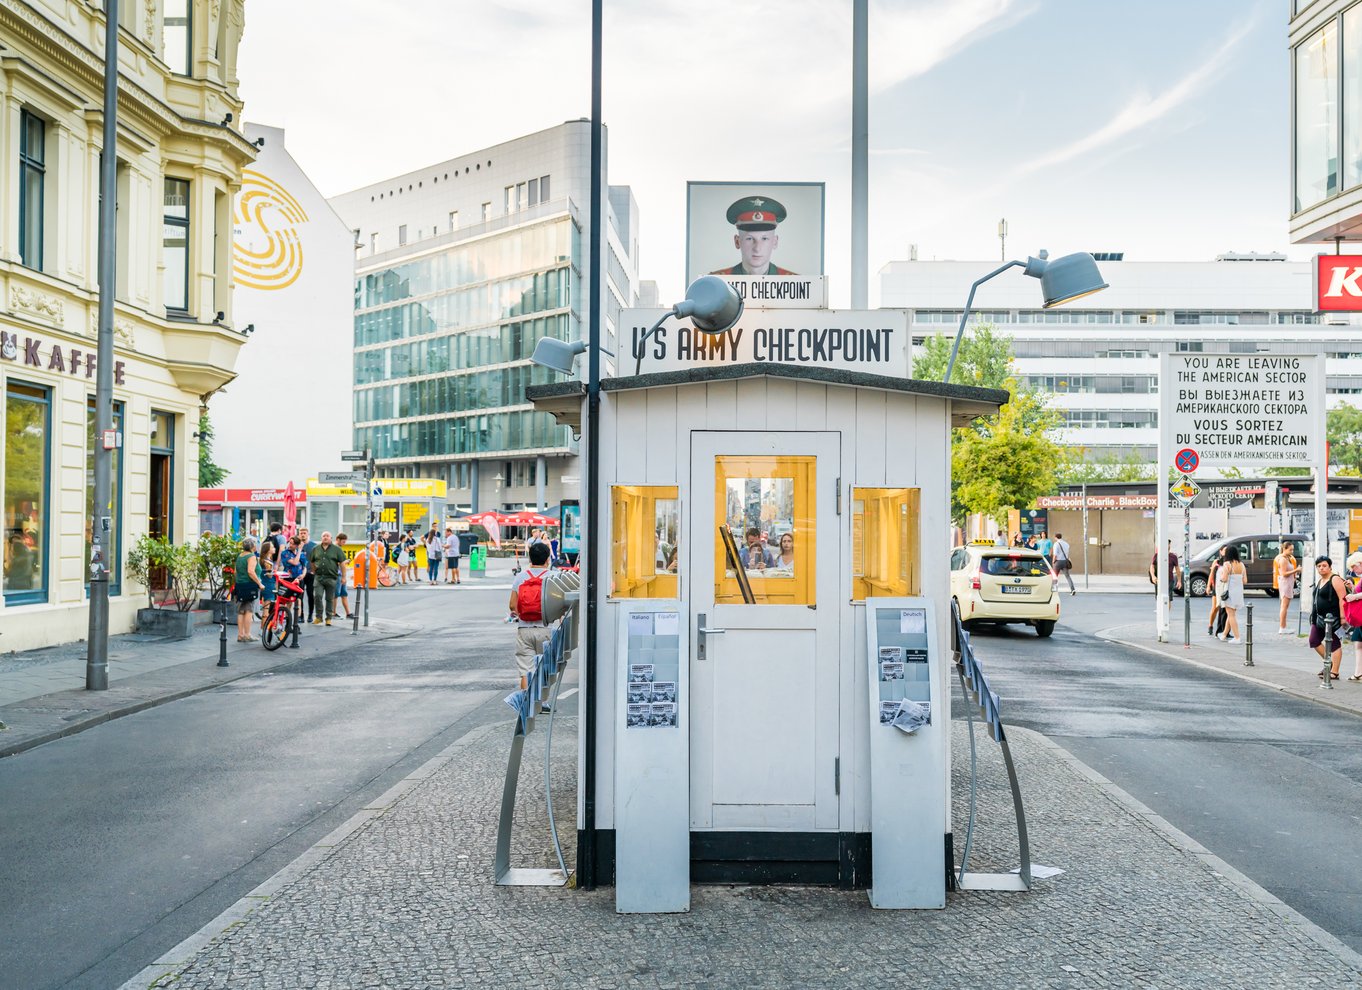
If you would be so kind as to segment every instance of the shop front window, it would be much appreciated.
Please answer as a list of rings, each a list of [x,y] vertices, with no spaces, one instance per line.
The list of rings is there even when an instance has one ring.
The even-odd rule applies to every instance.
[[[3,514],[3,594],[7,605],[43,602],[47,599],[49,505],[48,500],[51,430],[51,392],[47,389],[10,380],[5,390],[6,433],[4,443]]]
[[[920,560],[918,540],[920,490],[906,488],[852,488],[852,601],[864,601],[867,597],[914,596],[920,594]]]
[[[716,539],[716,603],[737,603],[815,605],[814,485],[816,458],[809,456],[721,456],[716,459],[716,517],[722,520]]]
[[[677,598],[680,520],[678,487],[672,486],[624,486],[612,486],[611,495],[612,572],[611,577],[611,597],[621,599],[668,599]]]
[[[109,595],[121,594],[121,538],[122,506],[121,447],[115,447],[111,452],[110,478],[111,484],[111,497],[107,514],[112,522],[106,538],[107,559],[110,573]],[[96,435],[95,399],[87,398],[86,489],[84,520],[85,534],[84,580],[88,592],[91,535],[94,513],[94,470]],[[124,431],[124,408],[122,402],[114,402],[113,407],[113,429],[121,436]]]

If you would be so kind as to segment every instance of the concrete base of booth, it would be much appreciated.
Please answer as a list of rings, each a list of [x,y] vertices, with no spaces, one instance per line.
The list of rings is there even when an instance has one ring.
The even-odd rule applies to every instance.
[[[699,884],[733,883],[759,885],[795,884],[866,890],[871,882],[872,837],[870,833],[790,832],[744,832],[694,832],[690,833],[691,882]],[[596,831],[596,875],[594,885],[613,885],[615,869],[615,830]],[[946,889],[955,890],[953,839],[951,832],[943,836]],[[578,832],[579,864],[586,833]],[[591,886],[593,878],[582,877],[579,882]]]

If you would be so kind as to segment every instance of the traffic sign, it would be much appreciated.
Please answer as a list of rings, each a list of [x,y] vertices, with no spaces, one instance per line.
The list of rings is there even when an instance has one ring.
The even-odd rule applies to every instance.
[[[341,452],[340,459],[346,462],[362,462],[367,460],[367,452],[363,450],[346,450]]]
[[[1183,448],[1175,455],[1174,464],[1176,470],[1185,475],[1193,473],[1199,465],[1199,456],[1193,448]]]
[[[1185,507],[1190,505],[1200,493],[1201,489],[1191,478],[1184,475],[1180,480],[1176,482],[1170,487],[1169,492],[1177,501]]]
[[[367,477],[364,471],[343,471],[341,472],[318,472],[318,482],[322,485],[358,488],[362,490],[366,484]]]

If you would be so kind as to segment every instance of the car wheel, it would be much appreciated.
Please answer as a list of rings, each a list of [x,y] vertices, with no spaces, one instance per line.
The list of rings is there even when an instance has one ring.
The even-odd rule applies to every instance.
[[[1208,587],[1207,576],[1198,574],[1191,576],[1190,581],[1191,594],[1195,597],[1200,597],[1205,596],[1208,592]]]
[[[1034,624],[1037,636],[1041,638],[1047,638],[1051,636],[1057,623],[1053,620],[1037,620]]]

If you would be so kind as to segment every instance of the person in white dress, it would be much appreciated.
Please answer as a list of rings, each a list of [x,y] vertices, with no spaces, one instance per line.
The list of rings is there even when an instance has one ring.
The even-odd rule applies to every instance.
[[[1237,615],[1239,610],[1244,607],[1244,584],[1246,576],[1246,569],[1240,558],[1238,547],[1233,544],[1226,548],[1225,561],[1217,571],[1216,580],[1216,593],[1226,613],[1226,628],[1216,638],[1231,644],[1242,644]]]

